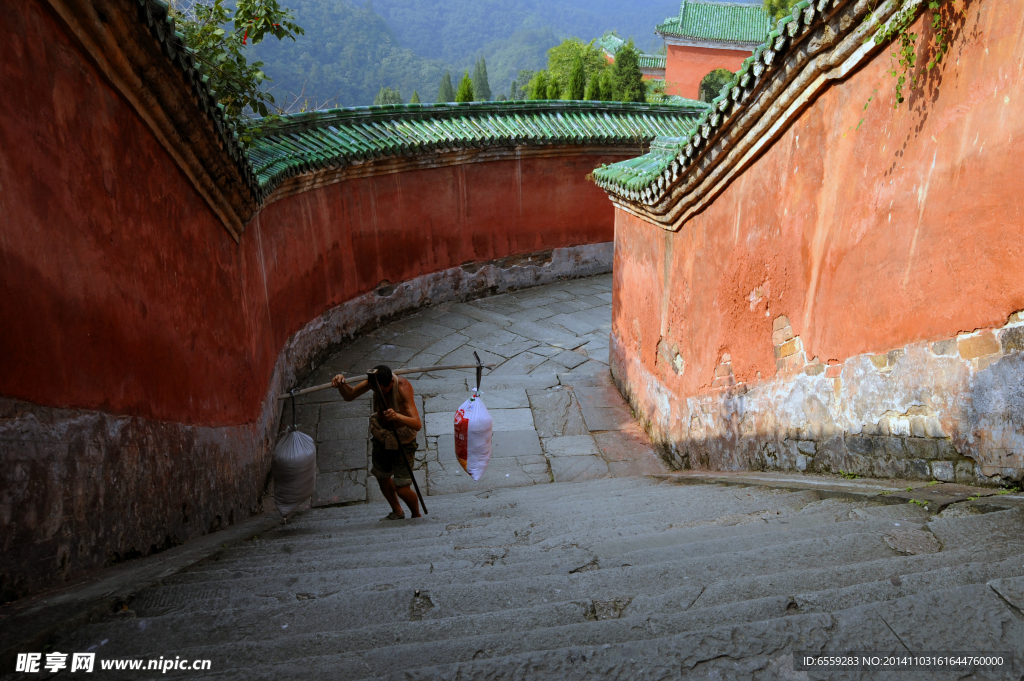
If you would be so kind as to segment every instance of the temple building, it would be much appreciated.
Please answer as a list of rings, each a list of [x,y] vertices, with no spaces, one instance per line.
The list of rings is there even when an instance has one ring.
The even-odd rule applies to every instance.
[[[682,0],[678,16],[668,18],[656,28],[656,33],[665,39],[668,57],[662,57],[662,78],[666,79],[665,94],[699,100],[701,80],[715,69],[723,68],[736,72],[755,47],[764,42],[772,25],[772,20],[760,4],[725,3],[706,0]]]
[[[644,80],[664,80],[666,71],[666,55],[640,53],[638,63]],[[626,43],[618,36],[610,32],[604,34],[597,42],[603,52],[608,63],[614,63],[616,54]]]

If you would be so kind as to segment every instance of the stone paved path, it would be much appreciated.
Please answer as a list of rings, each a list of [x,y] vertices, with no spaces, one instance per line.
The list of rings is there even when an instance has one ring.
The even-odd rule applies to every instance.
[[[482,397],[494,421],[493,456],[482,480],[473,482],[454,458],[453,414],[467,397],[475,376],[472,370],[435,372],[411,378],[425,427],[420,433],[417,472],[419,486],[429,495],[665,472],[665,468],[612,383],[608,368],[608,336],[611,324],[611,274],[537,287],[471,302],[436,306],[399,320],[358,339],[327,360],[307,378],[302,387],[328,382],[334,374],[357,375],[380,363],[395,367],[472,363],[475,350],[484,362],[499,365],[482,379]],[[368,432],[369,396],[346,404],[334,390],[306,395],[298,403],[296,418],[299,428],[317,440],[319,472],[315,506],[382,499],[376,484],[368,478]],[[286,404],[282,413],[282,427],[291,423],[291,409]]]

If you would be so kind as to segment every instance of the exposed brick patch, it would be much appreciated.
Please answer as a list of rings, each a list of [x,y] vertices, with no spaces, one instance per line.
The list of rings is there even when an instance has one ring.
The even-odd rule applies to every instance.
[[[828,365],[825,371],[826,378],[833,379],[841,377],[842,368],[843,368],[841,364],[834,364],[832,365]]]
[[[958,340],[958,349],[960,356],[964,359],[973,359],[1000,352],[1000,346],[991,330],[978,335]]]
[[[798,338],[793,338],[793,339],[775,347],[775,355],[777,359],[782,359],[798,353],[802,350],[802,341]]]
[[[778,331],[791,326],[790,319],[789,321],[788,317],[783,315],[776,318],[773,323],[773,331]]]
[[[999,339],[1004,353],[1017,352],[1024,350],[1024,327],[1015,327],[1003,330],[1000,334]]]
[[[946,339],[948,340],[937,341],[931,345],[932,352],[936,355],[941,356],[951,356],[956,354],[957,348],[957,339]]]

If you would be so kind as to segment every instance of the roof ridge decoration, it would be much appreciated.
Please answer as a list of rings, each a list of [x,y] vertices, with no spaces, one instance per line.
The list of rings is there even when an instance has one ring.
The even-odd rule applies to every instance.
[[[892,22],[896,12],[918,12],[924,0],[885,0],[872,12],[873,0],[800,0],[745,62],[690,130],[678,139],[656,139],[649,154],[594,170],[594,181],[609,193],[611,200],[620,208],[669,231],[677,231],[689,218],[709,204],[747,165],[781,135],[802,109],[834,80],[843,78],[881,47],[872,38]]]
[[[646,143],[657,137],[683,135],[710,105],[685,99],[678,104],[657,104],[553,100],[529,101],[382,105],[295,114],[265,125],[250,146],[249,153],[263,196],[267,196],[288,179],[302,174],[418,154],[473,149],[517,147],[523,145],[616,145]]]

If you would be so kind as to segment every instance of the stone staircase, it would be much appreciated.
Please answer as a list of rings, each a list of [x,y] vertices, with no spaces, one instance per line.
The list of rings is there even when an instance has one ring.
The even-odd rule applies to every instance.
[[[428,499],[430,515],[420,520],[380,522],[381,504],[312,509],[264,534],[232,546],[138,594],[117,617],[90,625],[56,643],[51,650],[95,651],[100,659],[175,657],[212,660],[210,672],[103,673],[102,678],[320,679],[421,678],[465,679],[874,678],[965,678],[965,670],[895,674],[794,670],[794,651],[1015,652],[1018,672],[978,671],[972,678],[1019,678],[1024,664],[1024,516],[1020,510],[968,514],[955,505],[936,517],[914,504],[887,505],[770,488],[680,484],[650,477],[600,479],[447,495]]]

